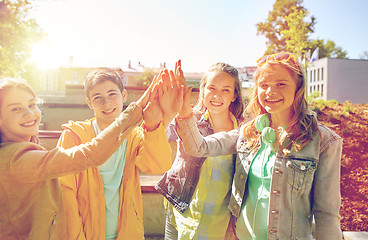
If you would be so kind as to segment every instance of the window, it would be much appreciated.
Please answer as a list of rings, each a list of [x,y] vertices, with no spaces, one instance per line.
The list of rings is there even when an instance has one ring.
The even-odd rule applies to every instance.
[[[324,70],[323,72],[324,68],[321,68],[321,80],[323,80],[323,74]]]
[[[321,88],[321,96],[322,98],[324,94],[323,93],[323,87],[324,85],[322,83]]]
[[[78,80],[79,75],[78,72],[73,72],[73,78],[72,83],[74,84],[78,84],[79,81]]]
[[[45,86],[45,90],[53,90],[53,74],[49,72],[47,74],[46,72]]]
[[[317,74],[317,81],[321,80],[320,79],[320,69],[318,69]]]

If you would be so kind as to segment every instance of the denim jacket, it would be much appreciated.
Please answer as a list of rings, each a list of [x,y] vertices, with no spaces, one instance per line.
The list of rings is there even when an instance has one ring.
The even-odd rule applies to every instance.
[[[318,240],[335,240],[342,239],[342,233],[340,227],[340,219],[339,212],[341,199],[340,192],[340,164],[342,148],[342,138],[326,127],[318,124],[318,130],[311,141],[301,150],[297,152],[293,149],[286,155],[281,152],[277,153],[272,175],[268,219],[268,239],[312,239],[312,220],[315,219],[315,226],[314,237]],[[177,121],[176,129],[188,153],[198,157],[213,156],[221,154],[229,154],[237,152],[237,156],[229,206],[230,210],[235,217],[239,216],[242,204],[247,196],[247,177],[251,163],[257,151],[251,151],[246,145],[245,139],[236,131],[218,133],[204,138],[200,134],[194,123],[195,119]]]
[[[170,170],[165,173],[158,182],[155,187],[157,191],[166,197],[173,205],[177,210],[183,213],[188,207],[199,179],[201,167],[207,157],[196,157],[188,154],[184,147],[183,143],[179,138],[178,140],[174,128],[175,128],[174,124],[170,124],[167,133],[169,140],[177,139],[177,154],[174,162]],[[196,114],[193,118],[197,129],[202,136],[206,136],[214,134],[214,131],[208,119],[207,119],[201,114]]]

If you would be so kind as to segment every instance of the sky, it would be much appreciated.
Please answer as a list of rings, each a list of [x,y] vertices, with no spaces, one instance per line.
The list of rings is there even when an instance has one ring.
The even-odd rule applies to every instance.
[[[176,60],[181,59],[184,72],[203,72],[215,62],[224,62],[236,67],[255,66],[255,61],[264,54],[266,47],[266,38],[262,35],[257,35],[256,24],[265,21],[276,0],[34,0],[34,6],[31,15],[47,34],[46,39],[34,47],[33,59],[40,67],[53,68],[68,64],[71,55],[74,66],[87,67],[103,66],[108,67],[127,67],[129,60],[134,67],[138,62],[147,67],[158,67],[165,62],[168,68],[173,68]],[[363,52],[368,50],[368,13],[368,0],[304,0],[303,4],[316,19],[315,32],[311,35],[312,39],[325,39],[331,40],[348,52],[348,58],[357,59]]]

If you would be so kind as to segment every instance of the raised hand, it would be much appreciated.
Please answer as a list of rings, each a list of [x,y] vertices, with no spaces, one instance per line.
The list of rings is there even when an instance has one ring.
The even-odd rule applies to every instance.
[[[145,108],[143,110],[143,116],[144,124],[145,126],[148,131],[152,131],[156,129],[159,125],[163,116],[163,113],[158,101],[158,95],[159,89],[161,89],[163,85],[161,81],[160,83],[156,83],[154,84],[152,89],[150,92]],[[152,80],[156,82],[157,79]]]
[[[150,95],[155,85],[158,84],[159,78],[155,76],[150,85],[142,95],[137,101],[136,103],[143,111],[146,106],[150,97]],[[159,76],[162,74],[161,72]]]
[[[165,69],[162,73],[160,83],[162,82],[162,87],[159,92],[159,102],[163,112],[163,123],[166,128],[171,121],[178,113],[181,110],[183,102],[183,92],[184,86],[177,80],[175,75],[173,71]]]
[[[178,60],[175,65],[175,77],[177,81],[178,86],[179,84],[183,86],[183,100],[182,107],[179,112],[177,116],[180,118],[187,118],[192,115],[191,100],[191,93],[193,86],[188,87],[183,72],[181,68],[181,60]]]

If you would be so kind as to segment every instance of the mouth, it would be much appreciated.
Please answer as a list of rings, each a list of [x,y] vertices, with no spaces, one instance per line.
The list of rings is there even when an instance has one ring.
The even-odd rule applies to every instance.
[[[223,104],[224,103],[210,101],[211,105],[212,105],[216,107],[222,106]]]
[[[104,114],[112,114],[116,109],[117,108],[113,108],[113,109],[102,111]]]
[[[265,102],[270,103],[277,103],[282,101],[284,99],[265,99]]]
[[[32,120],[34,121],[30,121],[22,124],[19,124],[24,127],[32,127],[36,125],[37,123],[37,121],[36,120]]]

